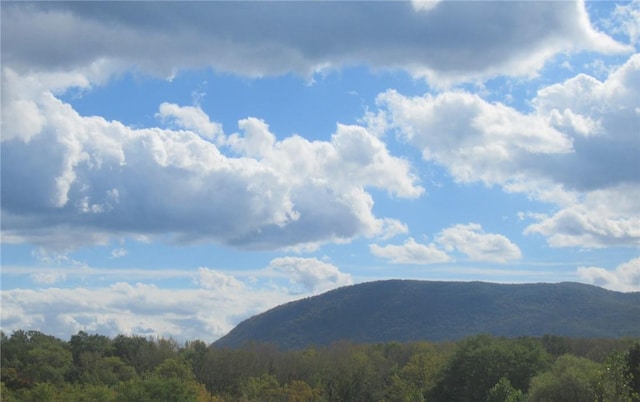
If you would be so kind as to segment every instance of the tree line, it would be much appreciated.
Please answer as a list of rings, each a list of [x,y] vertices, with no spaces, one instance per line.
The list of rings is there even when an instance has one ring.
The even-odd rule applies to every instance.
[[[67,341],[36,331],[18,330],[9,335],[1,332],[1,401],[135,402],[158,401],[272,401],[276,402],[319,401],[481,401],[494,402],[591,401],[640,402],[640,339],[580,339],[554,336],[511,338],[478,335],[454,342],[422,342],[359,344],[342,341],[327,346],[293,350],[280,350],[272,344],[252,343],[236,349],[215,348],[198,339],[181,345],[171,339],[119,335],[113,338],[81,331]]]

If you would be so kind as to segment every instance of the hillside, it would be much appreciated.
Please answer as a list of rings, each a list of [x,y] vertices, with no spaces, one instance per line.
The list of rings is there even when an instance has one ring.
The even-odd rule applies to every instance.
[[[249,341],[271,342],[283,348],[303,348],[310,345],[324,345],[343,339],[361,343],[421,340],[439,341],[460,339],[473,334],[487,333],[499,336],[541,336],[547,334],[577,337],[640,337],[640,292],[624,293],[609,291],[598,287],[575,283],[541,284],[498,284],[478,282],[444,282],[397,280],[387,280],[360,284],[341,288],[319,295],[279,306],[244,321],[226,335],[214,343],[214,347],[238,347]]]

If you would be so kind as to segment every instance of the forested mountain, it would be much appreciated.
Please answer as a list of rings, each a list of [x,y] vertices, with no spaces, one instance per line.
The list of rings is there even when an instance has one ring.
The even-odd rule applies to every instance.
[[[326,345],[342,339],[360,343],[427,340],[432,341],[456,340],[479,333],[486,333],[499,336],[541,336],[547,334],[577,337],[640,337],[640,292],[628,293],[609,291],[598,287],[575,283],[539,284],[500,284],[477,282],[443,282],[400,280],[387,280],[360,284],[341,288],[316,296],[279,306],[242,322],[228,334],[213,344],[217,347],[238,347],[250,341],[269,342],[284,348],[303,348],[313,345]]]

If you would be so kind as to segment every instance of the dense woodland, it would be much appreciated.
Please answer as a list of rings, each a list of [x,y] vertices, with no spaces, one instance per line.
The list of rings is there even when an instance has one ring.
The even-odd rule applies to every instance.
[[[210,347],[198,339],[181,345],[172,340],[120,335],[114,338],[80,332],[66,341],[35,331],[17,331],[8,336],[2,332],[1,347],[2,401],[168,401],[512,401],[640,401],[640,339],[583,339],[549,336],[538,338],[526,337],[513,339],[479,335],[455,342],[421,342],[365,344],[338,342],[326,347],[281,351],[272,345],[255,343],[236,349]]]

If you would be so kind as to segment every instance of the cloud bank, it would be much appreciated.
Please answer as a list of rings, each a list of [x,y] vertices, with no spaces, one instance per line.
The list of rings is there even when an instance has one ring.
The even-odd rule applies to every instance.
[[[284,2],[280,3],[198,2],[187,7],[169,2],[84,4],[79,2],[61,3],[3,3],[3,36],[13,38],[3,46],[3,62],[16,68],[32,70],[71,70],[103,59],[119,65],[134,66],[148,72],[169,76],[184,68],[211,66],[218,70],[253,76],[280,74],[291,72],[307,75],[329,68],[364,64],[377,68],[400,68],[430,79],[434,85],[463,80],[484,78],[501,74],[534,75],[551,56],[559,52],[588,50],[606,53],[629,52],[630,48],[615,41],[591,27],[583,1],[479,3],[473,2],[379,2],[366,4],[358,2]]]
[[[272,260],[267,267],[247,273],[232,274],[207,267],[200,267],[196,271],[142,270],[126,270],[132,281],[119,281],[108,285],[86,286],[51,286],[60,281],[82,278],[91,282],[95,279],[103,280],[111,275],[121,278],[122,272],[87,268],[31,269],[30,277],[33,282],[44,287],[36,289],[3,289],[1,318],[3,331],[22,329],[38,329],[65,339],[81,330],[112,336],[120,334],[134,334],[148,336],[174,337],[180,341],[199,339],[210,342],[224,335],[242,320],[283,303],[353,283],[351,276],[341,271],[333,265],[313,258],[281,257]],[[175,286],[165,288],[150,282],[162,278],[178,283],[183,279],[190,279],[197,287]],[[25,270],[9,268],[11,275]]]

